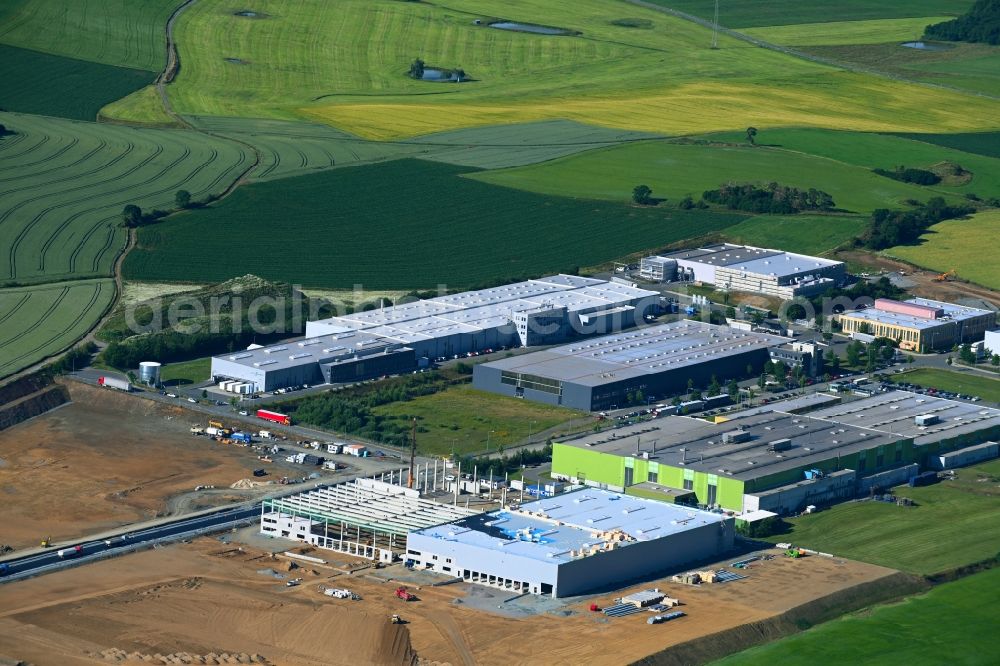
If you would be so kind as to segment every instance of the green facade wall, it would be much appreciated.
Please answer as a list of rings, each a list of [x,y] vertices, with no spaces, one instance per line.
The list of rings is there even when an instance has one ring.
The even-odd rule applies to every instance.
[[[662,485],[683,489],[685,477],[690,476],[698,503],[707,504],[709,499],[709,485],[717,486],[715,503],[727,509],[738,511],[742,510],[744,485],[742,481],[682,468],[665,465],[644,459],[599,452],[554,442],[552,472],[574,478],[584,478],[588,482],[626,489],[626,470],[631,468],[632,484],[653,480]],[[650,477],[650,470],[656,473],[655,479]]]
[[[921,463],[927,452],[915,447],[911,438],[877,447],[849,455],[837,456],[821,462],[802,466],[744,481],[721,475],[711,474],[687,468],[670,466],[645,459],[606,453],[558,443],[553,444],[552,473],[583,479],[589,482],[628,490],[628,486],[648,481],[675,488],[685,488],[685,479],[690,481],[699,503],[709,504],[709,485],[716,485],[715,504],[729,510],[742,511],[744,493],[759,492],[803,480],[805,469],[818,469],[826,474],[845,469],[857,470],[859,478],[914,462]],[[631,470],[631,483],[627,484],[626,470]],[[880,452],[883,457],[878,465]],[[655,472],[655,479],[648,474]]]

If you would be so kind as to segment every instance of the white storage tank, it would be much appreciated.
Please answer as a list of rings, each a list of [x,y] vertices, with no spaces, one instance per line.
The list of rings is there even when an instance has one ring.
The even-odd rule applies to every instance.
[[[161,362],[145,361],[139,363],[140,377],[140,382],[146,385],[155,387],[160,385]]]

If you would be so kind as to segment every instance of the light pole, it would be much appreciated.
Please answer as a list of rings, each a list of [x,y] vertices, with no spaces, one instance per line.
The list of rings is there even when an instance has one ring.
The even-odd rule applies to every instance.
[[[532,430],[532,426],[537,422],[533,420],[530,420],[528,426],[527,444],[530,445],[531,443]]]

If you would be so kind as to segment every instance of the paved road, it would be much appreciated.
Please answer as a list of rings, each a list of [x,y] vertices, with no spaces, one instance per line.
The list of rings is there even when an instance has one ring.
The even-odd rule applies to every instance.
[[[154,526],[124,533],[106,539],[84,540],[43,551],[5,560],[0,566],[6,566],[0,583],[49,572],[67,566],[70,559],[75,564],[87,563],[112,556],[125,554],[168,540],[174,540],[201,533],[226,530],[237,525],[252,521],[260,514],[261,502],[255,502],[251,504],[225,508],[206,514],[190,517],[183,517]],[[74,551],[78,546],[80,551],[68,558],[59,556],[59,552]]]

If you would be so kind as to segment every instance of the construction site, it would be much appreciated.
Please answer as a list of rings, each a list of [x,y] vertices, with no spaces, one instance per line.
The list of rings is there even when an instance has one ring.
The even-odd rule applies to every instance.
[[[253,499],[280,488],[281,479],[299,479],[311,472],[331,478],[336,474],[357,473],[360,460],[342,463],[336,472],[289,462],[283,456],[259,456],[249,446],[235,445],[236,440],[192,435],[207,422],[204,416],[189,410],[67,380],[59,389],[67,402],[47,412],[0,431],[0,488],[5,499],[5,519],[0,544],[19,550],[99,532],[135,522]],[[364,460],[366,468],[388,467],[375,461]]]
[[[797,622],[815,622],[877,600],[916,590],[920,584],[893,570],[822,555],[791,558],[776,549],[703,564],[700,569],[731,571],[735,577],[693,584],[665,578],[634,583],[619,590],[561,599],[505,592],[394,564],[389,566],[307,546],[289,549],[289,541],[263,537],[252,527],[239,532],[90,565],[85,579],[66,570],[6,588],[4,609],[0,614],[0,656],[40,664],[162,663],[357,664],[434,664],[521,663],[541,659],[546,663],[568,663],[580,660],[579,635],[587,634],[586,660],[594,664],[624,664],[649,658],[659,665],[701,662],[794,630]],[[657,605],[685,614],[662,625],[648,620],[666,615]]]

